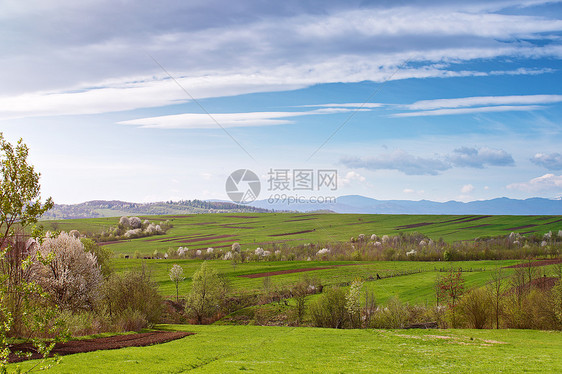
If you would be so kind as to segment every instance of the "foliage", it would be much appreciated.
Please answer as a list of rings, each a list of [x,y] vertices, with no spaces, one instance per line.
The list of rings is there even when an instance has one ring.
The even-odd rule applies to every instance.
[[[292,297],[295,302],[296,320],[297,325],[301,324],[303,320],[306,308],[306,299],[309,294],[309,283],[304,279],[302,279],[294,285],[291,291]]]
[[[40,339],[41,334],[47,334],[58,340],[65,339],[61,327],[54,315],[54,309],[41,304],[45,297],[40,287],[31,280],[31,266],[36,243],[24,236],[22,232],[14,230],[16,225],[21,229],[34,222],[46,211],[54,205],[50,197],[43,205],[40,200],[39,173],[35,172],[34,167],[27,163],[28,149],[20,138],[15,147],[5,140],[0,132],[0,301],[0,372],[7,373],[7,362],[10,352],[8,336],[21,336],[25,326],[32,335],[32,346],[44,357],[27,370],[50,367],[56,360],[47,360],[54,343],[47,343]],[[18,367],[15,372],[21,372]]]
[[[103,287],[103,305],[107,308],[107,312],[113,321],[119,321],[131,316],[136,317],[140,315],[146,321],[146,325],[150,326],[158,322],[161,316],[163,299],[159,294],[157,286],[151,279],[150,274],[143,265],[142,268],[119,274],[112,274]]]
[[[43,205],[40,200],[40,187],[39,180],[40,174],[35,171],[33,166],[27,163],[28,151],[28,147],[20,139],[15,147],[5,140],[2,133],[0,133],[0,191],[2,191],[0,195],[0,248],[4,249],[4,243],[10,235],[13,227],[16,223],[23,227],[36,222],[38,218],[45,212],[54,206],[51,198],[48,198]]]
[[[94,240],[87,238],[79,238],[82,243],[85,251],[93,254],[96,258],[97,264],[99,265],[102,276],[106,279],[110,276],[112,272],[111,263],[111,257],[113,256],[113,252],[107,247],[98,245]]]
[[[458,308],[460,316],[466,323],[469,328],[481,329],[486,327],[490,318],[490,311],[492,307],[492,301],[488,292],[482,288],[477,288],[469,291],[462,297],[458,305]]]
[[[346,293],[344,289],[339,287],[329,287],[315,302],[311,303],[309,309],[313,325],[319,327],[344,328],[348,325],[349,317],[346,307]]]
[[[203,323],[204,319],[213,317],[220,311],[222,301],[225,297],[226,293],[226,288],[224,283],[214,269],[209,267],[206,261],[201,264],[201,267],[195,272],[192,278],[192,288],[188,298],[186,307],[188,313],[194,316],[199,324]]]
[[[438,284],[437,287],[440,294],[439,298],[447,301],[449,314],[452,327],[457,327],[456,310],[457,303],[464,292],[464,279],[461,271],[455,271],[451,266],[451,270],[437,280]]]

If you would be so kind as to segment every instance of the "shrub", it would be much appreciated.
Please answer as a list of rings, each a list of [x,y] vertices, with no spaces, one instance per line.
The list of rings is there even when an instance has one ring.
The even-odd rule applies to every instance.
[[[188,297],[186,309],[189,314],[196,318],[198,323],[201,324],[205,318],[210,318],[214,316],[220,311],[222,302],[226,297],[226,288],[224,283],[215,270],[209,267],[206,261],[202,263],[199,270],[195,272],[192,278],[192,289]]]
[[[131,316],[132,311],[138,312],[146,321],[146,325],[151,325],[158,322],[162,312],[162,306],[163,300],[158,292],[157,285],[151,279],[150,275],[144,268],[120,274],[113,274],[106,282],[103,288],[103,303],[106,308],[108,313],[113,321],[117,321],[124,316]]]
[[[309,309],[313,325],[319,327],[340,328],[344,328],[347,326],[349,318],[346,308],[346,293],[344,289],[337,287],[330,287],[327,291],[320,296],[321,297],[311,304]]]
[[[492,308],[492,304],[490,296],[484,289],[479,288],[477,289],[472,289],[460,299],[458,306],[458,311],[461,319],[464,319],[469,328],[481,329],[486,327],[490,318]]]
[[[96,258],[98,264],[102,275],[106,280],[112,272],[110,264],[111,258],[113,253],[108,247],[98,245],[96,242],[91,239],[85,238],[81,238],[80,240],[84,246],[84,250],[93,254]]]
[[[397,297],[392,297],[388,302],[386,307],[377,309],[377,311],[372,318],[371,327],[378,328],[394,329],[406,327],[409,315],[407,305],[403,304]]]

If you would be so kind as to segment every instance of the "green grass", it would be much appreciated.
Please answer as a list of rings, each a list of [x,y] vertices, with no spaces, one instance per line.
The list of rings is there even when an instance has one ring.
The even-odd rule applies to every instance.
[[[259,246],[270,250],[274,244],[296,245],[306,243],[345,241],[360,234],[395,235],[401,232],[420,232],[435,240],[442,238],[446,241],[467,240],[482,236],[508,235],[511,231],[544,233],[551,230],[558,232],[562,227],[559,216],[463,216],[441,215],[378,215],[356,214],[312,214],[290,213],[253,213],[251,214],[201,214],[181,216],[163,216],[141,217],[157,222],[168,219],[173,223],[174,227],[168,231],[166,235],[135,239],[108,245],[114,252],[131,255],[138,251],[143,254],[152,254],[155,250],[166,252],[168,248],[189,247],[190,249],[227,248],[234,242],[239,242],[244,249],[254,249]],[[100,232],[118,223],[118,218],[97,218],[56,221],[43,221],[42,224],[48,229],[70,230],[77,229],[83,233],[90,232]],[[514,228],[533,225],[527,228],[516,229]]]
[[[161,328],[173,330],[192,331],[197,334],[178,340],[149,347],[101,351],[65,356],[61,364],[47,371],[53,373],[184,373],[188,372],[207,373],[236,373],[240,372],[271,373],[392,373],[402,372],[423,373],[437,373],[464,372],[479,373],[562,372],[562,332],[523,330],[344,330],[308,328],[241,326],[200,326],[166,325]],[[24,363],[21,368],[27,367],[31,363]]]
[[[321,270],[270,276],[272,287],[290,287],[304,276],[319,279],[323,285],[336,285],[352,281],[356,278],[376,278],[376,274],[383,276],[402,271],[422,271],[419,273],[365,282],[365,289],[373,290],[378,301],[383,303],[393,295],[399,296],[402,301],[415,303],[434,302],[433,284],[440,269],[447,269],[452,266],[476,271],[464,273],[467,287],[483,286],[490,280],[490,272],[498,266],[508,266],[520,262],[516,260],[490,261],[435,262],[401,261],[348,262],[328,261],[308,261],[290,262],[286,261],[270,262],[254,262],[239,264],[234,268],[230,261],[214,260],[207,263],[225,276],[233,293],[245,291],[255,292],[263,289],[263,278],[246,278],[239,275],[306,268],[326,267],[345,264],[350,266],[340,266]],[[113,259],[113,265],[116,271],[120,272],[141,266],[144,261],[153,279],[159,286],[160,293],[166,296],[175,296],[175,286],[168,276],[169,269],[175,264],[181,265],[184,270],[185,281],[180,282],[179,295],[187,295],[191,288],[191,277],[201,264],[199,260],[155,260]],[[511,274],[512,269],[505,269],[505,275]]]

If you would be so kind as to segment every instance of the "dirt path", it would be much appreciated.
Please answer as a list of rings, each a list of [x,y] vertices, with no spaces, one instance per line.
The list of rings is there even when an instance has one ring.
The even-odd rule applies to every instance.
[[[189,335],[193,335],[195,333],[186,332],[164,331],[155,331],[153,332],[112,336],[92,339],[80,340],[75,340],[64,343],[57,343],[51,353],[61,355],[65,355],[103,350],[118,349],[128,347],[139,347],[163,343],[182,338]],[[9,355],[9,363],[18,362],[30,359],[38,359],[43,357],[35,351],[30,343],[24,343],[11,346],[11,351],[28,352],[32,352],[31,358],[18,357],[13,352]]]

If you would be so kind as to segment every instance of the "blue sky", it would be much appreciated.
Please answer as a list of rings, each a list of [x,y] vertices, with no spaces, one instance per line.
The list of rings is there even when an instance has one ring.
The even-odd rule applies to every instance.
[[[338,195],[359,194],[379,199],[477,200],[507,196],[513,198],[562,197],[562,3],[557,1],[475,1],[467,3],[404,1],[161,1],[27,1],[0,1],[0,129],[11,142],[21,137],[31,148],[31,160],[42,174],[42,193],[60,203],[75,203],[95,199],[117,199],[140,202],[187,199],[227,199],[224,182],[232,171],[246,167],[257,173],[265,186],[269,169],[338,169]],[[261,200],[271,193],[262,188]]]

